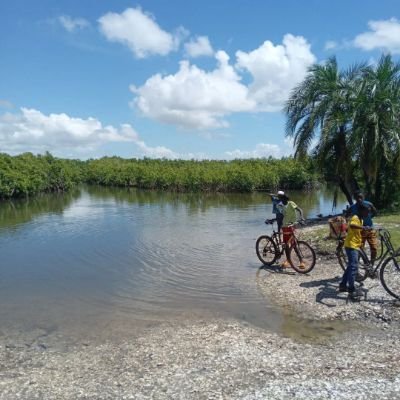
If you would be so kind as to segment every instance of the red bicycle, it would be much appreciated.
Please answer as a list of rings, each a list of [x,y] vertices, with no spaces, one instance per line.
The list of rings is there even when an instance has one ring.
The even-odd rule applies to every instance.
[[[273,232],[271,236],[263,235],[258,238],[256,242],[256,252],[260,261],[265,265],[271,266],[284,254],[287,246],[289,246],[288,257],[288,261],[291,267],[296,271],[300,273],[308,273],[314,268],[316,261],[316,257],[314,249],[306,242],[298,239],[296,235],[295,225],[290,225],[283,233],[286,237],[282,241],[281,234],[274,229],[273,225],[276,220],[274,219],[271,220],[267,219],[265,223],[273,226]]]

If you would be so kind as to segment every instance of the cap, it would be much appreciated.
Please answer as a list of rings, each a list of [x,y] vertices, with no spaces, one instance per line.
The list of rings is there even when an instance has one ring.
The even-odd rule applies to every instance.
[[[277,194],[282,196],[285,195],[284,191],[281,191],[281,190],[277,192]]]

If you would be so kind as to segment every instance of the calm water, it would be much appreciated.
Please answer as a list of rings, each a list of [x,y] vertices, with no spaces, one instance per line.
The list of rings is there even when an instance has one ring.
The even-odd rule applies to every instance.
[[[0,243],[1,257],[0,280],[0,322],[2,331],[41,329],[53,330],[65,335],[106,336],[129,334],[133,328],[179,319],[222,317],[236,318],[270,329],[279,331],[283,318],[280,311],[272,307],[259,291],[258,284],[260,264],[255,253],[255,239],[269,228],[263,224],[264,219],[271,216],[272,206],[265,194],[176,194],[90,187],[65,195],[50,195],[28,200],[0,203]],[[291,193],[291,197],[304,209],[306,216],[332,212],[332,194],[325,189],[311,193]]]

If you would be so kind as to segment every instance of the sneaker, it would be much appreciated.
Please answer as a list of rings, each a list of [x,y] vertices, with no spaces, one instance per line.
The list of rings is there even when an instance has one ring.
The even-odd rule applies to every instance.
[[[305,265],[302,261],[298,266],[299,269],[305,269],[306,266]]]
[[[286,260],[287,261],[282,262],[280,266],[282,267],[280,268],[288,268],[290,267],[290,263]]]
[[[338,292],[348,292],[348,290],[347,286],[343,285],[339,285]]]

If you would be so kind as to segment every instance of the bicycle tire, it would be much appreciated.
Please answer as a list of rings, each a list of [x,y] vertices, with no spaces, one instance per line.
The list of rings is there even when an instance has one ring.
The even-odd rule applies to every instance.
[[[347,267],[348,261],[347,255],[344,248],[343,244],[339,244],[336,249],[336,255],[338,259],[339,264],[341,267],[343,271],[345,271]]]
[[[382,257],[384,252],[384,245],[382,240],[379,240],[378,242],[378,246],[377,253],[375,261],[381,260]]]
[[[384,251],[384,246],[382,240],[380,240],[378,239],[377,251],[376,255],[375,262],[380,260],[382,258]],[[371,247],[368,241],[366,241],[365,245],[362,247],[369,260],[371,260]]]
[[[275,243],[270,236],[262,235],[257,239],[256,244],[256,252],[259,259],[264,265],[271,266],[275,262],[278,257],[278,249]]]
[[[363,250],[359,250],[358,267],[358,272],[356,278],[356,282],[362,282],[367,278],[370,264],[370,262],[368,258]],[[344,245],[338,244],[336,251],[336,255],[338,259],[340,265],[343,271],[345,271],[347,267],[348,261],[347,255],[345,249]]]
[[[358,252],[359,253],[358,260],[358,272],[355,280],[358,282],[362,282],[363,281],[369,276],[369,272],[371,268],[370,260],[362,249],[359,249]]]
[[[316,255],[314,250],[307,242],[299,240],[292,243],[289,249],[289,258],[288,260],[292,268],[296,271],[300,273],[307,273],[311,271],[314,267],[316,262]],[[300,264],[304,264],[304,268],[300,268]]]
[[[387,293],[396,299],[400,299],[400,266],[398,262],[395,257],[388,257],[384,262],[380,270],[380,279],[383,286]]]

